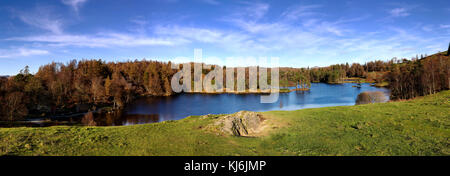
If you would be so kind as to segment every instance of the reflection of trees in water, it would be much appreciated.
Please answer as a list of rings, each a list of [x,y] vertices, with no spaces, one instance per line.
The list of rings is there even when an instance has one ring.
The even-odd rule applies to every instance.
[[[89,112],[85,114],[81,121],[82,124],[86,126],[95,126],[97,125],[94,119],[94,117],[93,112]]]
[[[141,124],[150,123],[154,123],[159,122],[159,115],[157,114],[143,115],[145,114],[134,114],[132,115],[126,115],[125,118],[126,122],[122,124],[124,125]]]
[[[297,94],[302,94],[300,95],[310,94],[310,90],[298,90],[294,92]]]
[[[159,115],[157,114],[126,114],[122,112],[124,111],[114,111],[116,112],[105,113],[99,114],[95,119],[96,122],[98,126],[113,126],[128,125],[139,124],[152,123],[159,122]]]
[[[120,119],[123,113],[122,111],[118,110],[119,111],[109,112],[97,114],[95,120],[98,126],[112,126],[121,125],[121,123],[117,123]]]

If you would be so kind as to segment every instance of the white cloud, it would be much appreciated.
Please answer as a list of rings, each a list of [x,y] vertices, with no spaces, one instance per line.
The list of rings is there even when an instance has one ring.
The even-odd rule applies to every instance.
[[[224,21],[229,22],[238,27],[248,32],[253,33],[263,33],[271,31],[272,32],[280,32],[284,28],[282,23],[264,23],[260,22],[262,18],[266,15],[271,5],[264,3],[254,3],[244,2],[245,7],[242,7],[238,9],[228,17],[224,18]]]
[[[15,15],[23,22],[31,26],[39,28],[55,33],[59,34],[62,33],[62,28],[63,24],[62,20],[56,18],[55,15],[51,14],[49,9],[45,7],[41,7],[39,6],[34,9],[34,10],[26,12],[24,11],[15,11]]]
[[[247,21],[239,19],[237,19],[233,21],[234,24],[248,32],[254,33],[258,33],[263,32],[261,33],[270,32],[280,32],[284,30],[285,28],[283,24],[279,23],[261,23],[253,21]]]
[[[364,16],[353,19],[349,19],[345,20],[341,19],[336,21],[331,22],[318,19],[315,17],[321,14],[316,11],[322,5],[311,5],[295,6],[288,9],[280,14],[280,19],[274,22],[266,22],[261,20],[268,11],[270,5],[258,3],[256,4],[250,4],[245,8],[240,10],[225,20],[248,32],[257,34],[274,35],[283,35],[283,33],[290,33],[290,31],[308,31],[312,33],[331,34],[338,36],[343,36],[348,30],[341,27],[341,24],[357,21],[367,17]],[[299,20],[303,26],[301,30],[298,25],[292,24],[295,20]],[[254,15],[242,15],[245,14],[251,14],[254,13]]]
[[[69,6],[77,13],[78,13],[79,9],[86,1],[87,3],[87,0],[62,0],[62,3]]]
[[[259,20],[265,16],[268,11],[270,7],[270,5],[266,3],[257,3],[245,2],[241,2],[246,6],[242,8],[240,8],[232,15],[236,18],[244,18],[255,21]]]
[[[405,17],[410,15],[411,14],[407,12],[409,11],[405,8],[395,8],[389,11],[389,12],[392,17]]]
[[[450,28],[450,25],[446,25],[442,24],[441,23],[440,28],[447,29],[445,28]]]
[[[301,17],[316,15],[319,14],[316,12],[312,10],[314,10],[321,7],[321,5],[304,5],[302,6],[297,6],[289,8],[288,9],[288,10],[282,13],[282,16],[290,20],[295,20]]]
[[[22,57],[38,55],[44,55],[49,54],[49,52],[45,50],[35,49],[21,48],[17,48],[19,49],[0,49],[0,58],[7,58]]]
[[[147,20],[145,20],[145,18],[141,16],[140,16],[133,18],[131,21],[134,25],[130,27],[129,28],[130,31],[135,32],[139,34],[143,35],[147,32],[148,24]]]
[[[51,46],[67,46],[90,47],[112,47],[116,46],[121,47],[146,46],[153,46],[158,45],[169,46],[181,44],[188,42],[182,39],[163,38],[149,37],[137,36],[129,34],[119,33],[103,33],[95,35],[72,35],[68,34],[52,35],[45,35],[22,37],[18,37],[6,39],[12,41],[17,41],[36,42],[45,43]]]
[[[326,21],[312,20],[313,21],[308,21],[305,23],[303,23],[304,27],[308,30],[315,33],[329,33],[333,34],[337,36],[343,36],[345,32],[349,31],[345,29],[344,29],[340,26],[339,25],[340,21],[330,22]]]
[[[195,28],[191,27],[169,26],[160,26],[156,27],[155,32],[157,35],[170,36],[177,38],[184,38],[192,40],[194,40],[207,43],[215,43],[221,40],[225,37],[226,37],[224,33],[220,31],[211,29]]]

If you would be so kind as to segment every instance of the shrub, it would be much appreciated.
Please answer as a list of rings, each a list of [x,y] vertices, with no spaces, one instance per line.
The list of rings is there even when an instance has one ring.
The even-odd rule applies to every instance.
[[[380,91],[366,91],[368,92],[363,92],[358,95],[356,101],[356,105],[363,104],[375,103],[386,102],[387,100],[387,99],[384,93]]]

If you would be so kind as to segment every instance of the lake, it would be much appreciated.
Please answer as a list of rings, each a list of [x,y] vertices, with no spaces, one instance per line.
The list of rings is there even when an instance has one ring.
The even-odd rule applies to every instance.
[[[313,108],[335,106],[347,106],[354,105],[358,94],[364,91],[381,91],[385,93],[388,98],[389,94],[389,89],[374,87],[367,83],[362,84],[361,88],[352,87],[358,85],[353,83],[337,84],[312,83],[310,91],[301,91],[286,93],[280,93],[277,103],[265,104],[260,103],[260,94],[182,94],[166,97],[148,97],[138,99],[127,105],[123,111],[114,113],[97,115],[95,118],[97,125],[104,126],[114,126],[152,123],[170,120],[178,120],[193,115],[222,114],[228,114],[244,110],[253,111],[294,110],[308,108]]]

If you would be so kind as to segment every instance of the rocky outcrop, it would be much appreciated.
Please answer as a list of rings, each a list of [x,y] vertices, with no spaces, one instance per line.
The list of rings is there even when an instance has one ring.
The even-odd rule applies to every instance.
[[[230,135],[239,136],[252,136],[258,133],[259,133],[263,120],[264,120],[261,115],[255,112],[243,111],[241,111],[234,114],[223,116],[218,118],[218,119],[214,124],[214,126],[222,132]]]

